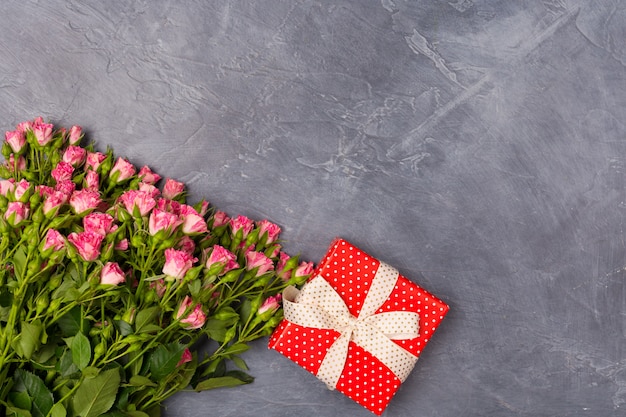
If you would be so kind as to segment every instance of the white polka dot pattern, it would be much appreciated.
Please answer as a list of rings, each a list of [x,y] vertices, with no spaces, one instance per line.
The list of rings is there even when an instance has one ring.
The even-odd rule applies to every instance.
[[[301,292],[285,292],[285,318],[291,302],[297,301],[298,308],[307,305],[303,311],[309,324],[299,324],[286,319],[278,327],[270,339],[269,346],[332,385],[339,391],[378,415],[382,413],[405,377],[409,374],[422,350],[428,342],[448,310],[447,305],[395,271],[392,267],[380,262],[344,240],[338,239],[333,243],[314,273],[314,277],[304,287]],[[347,350],[347,355],[339,365],[326,366],[327,358],[333,356],[338,348]],[[309,297],[322,299],[325,306],[322,310],[301,302]],[[326,282],[334,295],[320,294],[317,281]],[[319,374],[325,375],[328,367],[336,368],[329,373],[334,375],[339,371],[339,376],[328,381]],[[407,326],[416,328],[419,319],[419,334],[412,332],[405,333]],[[392,284],[383,284],[387,275],[392,275]],[[385,344],[384,354],[378,351],[376,345]],[[414,320],[414,324],[401,323]],[[381,336],[385,341],[377,341]]]

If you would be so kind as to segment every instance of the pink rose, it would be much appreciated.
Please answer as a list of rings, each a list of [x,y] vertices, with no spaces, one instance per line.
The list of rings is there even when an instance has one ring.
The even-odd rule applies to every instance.
[[[118,183],[125,180],[131,178],[135,174],[136,170],[134,166],[127,160],[121,157],[120,156],[111,170],[109,176],[113,182]]]
[[[9,202],[6,211],[4,215],[5,218],[11,226],[17,226],[21,223],[28,218],[30,210],[28,203],[16,202]]]
[[[271,316],[280,308],[280,304],[282,300],[282,296],[280,294],[268,297],[259,308],[257,314],[260,315],[267,313],[266,315]]]
[[[65,239],[61,233],[54,229],[48,229],[41,252],[50,250],[55,252],[62,250],[65,246]]]
[[[82,126],[75,125],[70,128],[69,133],[69,141],[70,145],[75,145],[79,143],[83,136],[82,130]]]
[[[188,205],[181,205],[180,215],[183,220],[183,224],[182,229],[183,233],[191,235],[204,233],[208,231],[207,225],[205,219],[196,212],[194,208]]]
[[[205,200],[202,200],[200,203],[200,208],[198,212],[198,213],[200,216],[204,216],[207,214],[209,207],[209,202]]]
[[[269,258],[273,259],[280,255],[278,254],[281,253],[282,246],[279,244],[275,244],[270,248],[268,248],[265,252]],[[268,254],[268,250],[272,250],[269,252]]]
[[[68,199],[74,192],[76,188],[76,184],[72,181],[70,180],[66,180],[60,182],[55,185],[55,191],[59,191],[66,195]]]
[[[313,262],[301,262],[299,266],[296,268],[295,277],[298,278],[302,278],[310,276],[313,272],[314,271],[314,267]]]
[[[191,237],[187,236],[183,236],[178,242],[176,245],[176,248],[185,252],[192,255],[195,250],[195,246],[196,246],[194,241]]]
[[[227,224],[230,222],[230,218],[227,216],[225,212],[217,210],[214,214],[213,217],[213,228],[216,228]]]
[[[66,203],[68,199],[67,195],[60,191],[54,191],[44,198],[43,208],[43,212],[46,217],[49,218],[56,216],[61,206]]]
[[[96,171],[90,170],[88,170],[85,175],[84,180],[84,189],[86,189],[90,191],[98,191],[99,189],[99,175]]]
[[[253,230],[254,226],[254,221],[242,215],[237,216],[237,217],[230,220],[230,224],[232,229],[232,235],[235,236],[241,231],[242,233],[242,238],[245,239],[249,233]]]
[[[259,228],[259,237],[262,238],[267,232],[266,244],[270,244],[276,241],[277,238],[281,231],[279,226],[266,220],[263,220],[256,223]]]
[[[75,146],[69,145],[66,149],[63,155],[62,160],[67,163],[75,167],[82,165],[86,158],[87,151],[83,148],[79,146]]]
[[[191,351],[187,348],[185,348],[182,355],[180,360],[177,364],[176,366],[179,367],[184,364],[190,362],[193,358]]]
[[[51,174],[54,179],[58,183],[62,181],[67,181],[72,179],[72,176],[75,169],[70,163],[64,161],[60,161],[54,169],[52,170]]]
[[[204,324],[206,320],[206,315],[202,309],[202,307],[200,304],[196,304],[192,311],[188,315],[181,319],[188,310],[192,306],[193,302],[189,296],[186,296],[183,301],[182,301],[176,314],[176,319],[180,319],[180,322],[188,325],[187,327],[192,329],[196,329],[201,328]]]
[[[51,194],[54,193],[55,189],[49,186],[43,185],[36,185],[35,189],[39,194],[42,197],[46,197]]]
[[[99,152],[87,152],[85,167],[86,169],[89,168],[95,171],[97,171],[98,168],[101,164],[107,157],[106,155]]]
[[[156,202],[154,198],[147,193],[142,191],[130,190],[120,195],[119,200],[130,214],[134,215],[136,208],[138,211],[140,216],[145,216],[156,206]]]
[[[118,264],[115,262],[109,262],[104,265],[101,272],[100,281],[101,285],[117,285],[121,283],[125,282],[125,275]]]
[[[173,199],[182,194],[184,190],[184,183],[174,180],[170,178],[167,178],[162,192],[164,199]]]
[[[13,151],[15,153],[19,154],[22,150],[26,144],[26,138],[24,132],[19,130],[13,131],[6,131],[5,136],[6,141],[9,145]]]
[[[19,123],[16,127],[16,130],[21,131],[19,132],[25,133],[28,131],[32,130],[32,124],[34,124],[30,121],[25,121],[27,122],[23,122]]]
[[[166,211],[170,213],[174,214],[178,216],[181,214],[181,203],[178,202],[173,200],[162,198],[157,201],[157,208],[163,211]]]
[[[162,272],[168,276],[177,279],[182,279],[190,268],[194,265],[192,264],[198,260],[185,251],[169,248],[165,250],[165,263]]]
[[[32,124],[32,131],[34,134],[37,141],[40,146],[45,146],[51,141],[52,137],[52,133],[54,126],[51,124],[44,123],[37,120]]]
[[[149,288],[155,290],[159,298],[162,298],[165,293],[167,289],[167,285],[163,279],[159,279],[154,281],[150,281]]]
[[[160,196],[161,193],[159,189],[155,186],[151,184],[140,182],[139,185],[139,191],[145,192],[155,199]]]
[[[161,178],[162,177],[155,173],[147,166],[143,166],[140,170],[138,174],[138,178],[144,183],[153,185],[158,182]]]
[[[125,238],[115,244],[114,248],[115,250],[124,251],[128,250],[129,246],[129,242],[128,239]]]
[[[256,268],[258,268],[256,272],[256,277],[260,276],[264,274],[268,271],[273,269],[274,267],[272,260],[270,259],[263,253],[254,251],[250,251],[245,255],[246,263],[246,270],[250,271]]]
[[[101,235],[104,237],[117,229],[117,225],[114,225],[114,218],[110,215],[106,213],[98,212],[93,212],[86,215],[83,220],[84,231],[96,233]]]
[[[277,276],[284,281],[289,281],[292,273],[292,269],[286,269],[286,264],[290,257],[290,256],[281,251],[279,260],[277,264],[276,271]]]
[[[86,190],[79,190],[72,193],[70,198],[69,203],[72,208],[76,214],[81,214],[93,209],[97,208],[101,201],[100,198],[99,193],[97,192]]]
[[[29,192],[31,186],[29,182],[24,179],[22,179],[15,185],[14,192],[14,196],[15,200],[25,202],[30,197]]]
[[[15,154],[10,154],[9,157],[8,161],[6,161],[4,165],[10,170],[13,172],[20,172],[25,170],[27,165],[26,160],[24,156],[20,156],[16,159],[14,155]]]
[[[221,271],[222,274],[234,269],[239,268],[236,255],[219,245],[214,245],[212,250],[206,262],[206,267],[210,269],[214,265],[220,265],[224,267]]]
[[[155,207],[150,214],[149,221],[149,231],[150,235],[155,236],[158,232],[162,232],[166,237],[171,235],[175,230],[182,222],[176,214],[175,214],[160,210],[160,209]]]
[[[15,189],[15,181],[12,177],[8,179],[0,181],[0,195],[7,197],[8,197],[9,193],[13,193]]]
[[[83,232],[79,233],[73,232],[68,236],[68,240],[77,250],[82,259],[88,262],[96,260],[100,254],[100,250],[101,244],[104,238],[102,235],[92,232]]]

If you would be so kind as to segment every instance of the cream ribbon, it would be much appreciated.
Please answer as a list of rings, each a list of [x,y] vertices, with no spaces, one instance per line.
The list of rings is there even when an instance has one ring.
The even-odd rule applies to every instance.
[[[334,329],[342,334],[330,347],[316,375],[332,390],[336,387],[348,356],[349,341],[354,342],[375,356],[384,364],[402,381],[406,379],[417,361],[417,357],[390,340],[412,339],[418,337],[419,317],[416,312],[399,311],[375,313],[389,297],[395,287],[399,274],[393,267],[381,262],[357,318],[352,316],[342,298],[322,276],[318,275],[308,282],[301,291],[292,286],[286,288],[283,294],[283,306],[285,319],[300,326],[321,329]]]

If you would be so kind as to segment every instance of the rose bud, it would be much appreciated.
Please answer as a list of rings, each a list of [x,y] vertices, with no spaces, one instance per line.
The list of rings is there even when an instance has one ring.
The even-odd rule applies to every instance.
[[[198,259],[186,252],[170,248],[165,250],[165,262],[162,273],[167,276],[179,280],[183,278],[187,272],[193,265]]]
[[[52,133],[54,126],[51,124],[43,123],[43,120],[36,120],[32,126],[32,131],[38,144],[41,146],[45,146],[51,141],[52,137]]]
[[[270,259],[263,253],[254,251],[250,251],[245,255],[246,263],[246,270],[251,271],[256,269],[256,277],[258,277],[273,269],[274,267],[272,260]]]
[[[178,362],[176,366],[179,367],[184,364],[190,362],[193,358],[191,351],[187,348],[186,347],[182,354],[180,361]]]
[[[25,220],[28,219],[30,210],[28,205],[26,203],[18,202],[9,202],[5,213],[4,217],[11,226],[16,227]]]
[[[96,233],[90,232],[85,232],[77,233],[73,232],[68,236],[68,240],[76,249],[83,260],[88,262],[96,260],[100,254],[100,247],[104,237]]]
[[[114,225],[114,218],[110,215],[106,213],[98,212],[93,212],[86,215],[83,219],[84,232],[91,232],[99,234],[105,237],[110,233],[117,229],[117,225]]]
[[[119,183],[130,178],[134,175],[136,171],[134,166],[130,162],[120,156],[108,175],[113,183]]]
[[[78,167],[83,164],[86,158],[87,151],[83,148],[79,146],[73,146],[68,146],[63,154],[62,160],[67,163],[74,167]]]
[[[205,265],[209,271],[209,275],[216,275],[223,274],[239,267],[236,255],[219,245],[214,245]]]
[[[232,232],[232,236],[241,239],[245,239],[249,233],[253,230],[254,226],[254,221],[242,215],[240,215],[235,218],[230,219],[230,223]]]
[[[257,227],[259,227],[259,236],[263,245],[268,245],[274,243],[281,231],[279,226],[266,220],[261,221],[257,222]]]
[[[138,178],[144,183],[152,185],[156,184],[161,178],[162,177],[155,173],[147,166],[143,166],[140,170],[138,174]]]
[[[79,190],[72,193],[69,201],[70,205],[76,214],[83,214],[88,212],[98,207],[101,202],[100,197],[98,192],[91,191],[87,190]]]
[[[77,125],[75,125],[70,128],[68,136],[70,145],[76,145],[79,143],[83,136],[82,127]]]
[[[54,178],[57,183],[64,181],[72,180],[72,176],[75,169],[70,163],[64,161],[60,161],[57,165],[51,172],[52,177]]]
[[[159,236],[162,238],[168,238],[182,222],[177,215],[155,208],[154,208],[150,214],[149,221],[149,233],[153,236]]]
[[[175,317],[180,320],[181,323],[186,324],[188,328],[195,329],[201,328],[206,320],[206,315],[202,309],[201,304],[196,304],[192,311],[184,317],[184,315],[188,309],[192,306],[193,302],[189,296],[185,296],[179,307]]]
[[[107,157],[106,155],[99,152],[88,152],[86,158],[85,169],[89,168],[95,171],[97,171],[101,164]]]
[[[184,190],[184,183],[174,180],[170,178],[167,178],[165,184],[163,188],[162,194],[165,199],[173,200],[174,199],[182,194]]]
[[[100,277],[100,283],[103,285],[117,285],[121,283],[125,282],[125,275],[119,266],[116,262],[107,262],[102,269]]]
[[[25,135],[23,131],[15,130],[17,131],[9,131],[5,133],[5,139],[7,144],[11,147],[12,151],[16,154],[20,154],[25,148],[26,143],[26,139]]]

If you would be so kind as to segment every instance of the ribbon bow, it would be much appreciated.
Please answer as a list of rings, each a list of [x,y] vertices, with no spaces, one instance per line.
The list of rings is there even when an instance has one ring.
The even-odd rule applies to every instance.
[[[317,377],[324,382],[331,390],[335,388],[341,375],[348,356],[349,341],[352,341],[371,353],[390,369],[402,381],[406,380],[418,358],[390,340],[412,339],[418,337],[419,317],[416,312],[400,311],[376,313],[393,291],[399,276],[398,271],[386,264],[381,262],[357,318],[352,316],[342,298],[322,276],[318,275],[308,282],[301,291],[292,286],[288,287],[283,294],[283,306],[285,319],[300,326],[336,330],[341,334],[330,347],[317,373]]]

